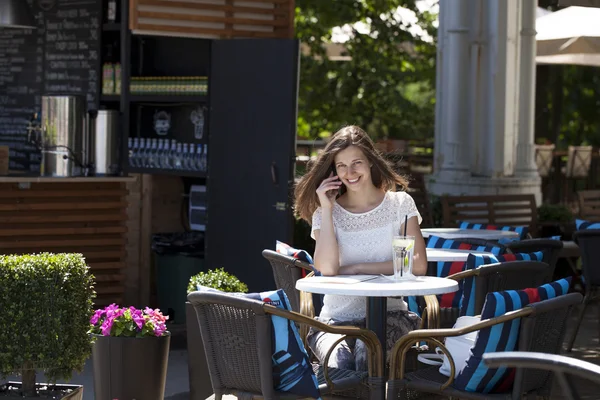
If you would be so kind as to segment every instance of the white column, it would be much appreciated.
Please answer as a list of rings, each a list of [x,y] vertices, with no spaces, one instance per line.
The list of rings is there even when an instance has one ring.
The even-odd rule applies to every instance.
[[[535,13],[537,4],[536,0],[441,0],[438,58],[435,154],[435,170],[429,181],[429,190],[434,194],[508,194],[533,193],[540,201],[540,182],[535,170],[533,147],[533,126],[535,71]]]
[[[534,178],[539,176],[535,160],[534,134],[535,108],[535,98],[536,66],[535,60],[536,50],[535,28],[536,24],[536,14],[537,2],[532,0],[521,0],[520,54],[520,62],[519,71],[520,79],[519,88],[520,92],[519,97],[519,126],[517,148],[515,173],[519,176]]]
[[[469,82],[469,43],[468,39],[469,31],[468,16],[469,0],[454,0],[450,3],[442,2],[440,11],[447,14],[440,19],[440,30],[442,30],[443,41],[441,45],[442,75],[443,88],[437,93],[437,101],[441,102],[436,119],[438,123],[436,127],[436,136],[441,139],[441,150],[438,154],[438,163],[441,173],[451,176],[468,175],[470,162],[469,154],[465,145],[467,139],[468,113],[468,103],[465,99],[465,95]]]
[[[444,63],[444,59],[446,43],[446,36],[445,31],[447,15],[447,7],[448,3],[443,1],[439,3],[437,43],[436,56],[436,97],[435,114],[434,137],[434,171],[440,171],[443,163],[443,150],[444,143],[443,134],[445,125],[444,112],[444,97],[445,89],[443,83],[445,82]]]
[[[486,144],[495,150],[491,168],[493,177],[503,177],[512,176],[514,172],[515,149],[518,132],[519,86],[519,42],[519,1],[494,0],[488,3],[492,6],[490,11],[496,15],[493,21],[496,29],[492,32],[494,42],[491,49],[491,62],[487,77],[494,82],[492,95],[493,107],[493,114],[492,118],[493,128],[492,142]]]

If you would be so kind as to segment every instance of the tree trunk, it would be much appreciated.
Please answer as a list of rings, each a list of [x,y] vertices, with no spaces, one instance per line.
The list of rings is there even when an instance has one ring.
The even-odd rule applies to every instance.
[[[22,386],[23,396],[36,396],[36,371],[31,362],[26,362],[23,367],[21,375],[22,375]]]

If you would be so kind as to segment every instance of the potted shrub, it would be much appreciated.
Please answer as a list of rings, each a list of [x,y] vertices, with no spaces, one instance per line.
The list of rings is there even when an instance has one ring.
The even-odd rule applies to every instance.
[[[58,379],[70,381],[73,371],[82,371],[86,360],[90,354],[92,345],[88,333],[90,315],[92,311],[92,301],[95,295],[93,278],[81,254],[60,254],[42,253],[23,255],[0,255],[0,372],[4,378],[12,374],[19,374],[22,382],[8,382],[0,387],[0,396],[28,399],[48,398],[77,400],[83,397],[83,386],[55,384]],[[43,371],[50,384],[36,383],[36,371]]]
[[[121,307],[115,304],[96,310],[89,321],[91,325],[90,332],[94,342],[92,350],[95,400],[129,399],[160,400],[164,399],[170,343],[170,334],[165,326],[167,318],[158,309],[154,310],[147,307],[143,310],[132,307]]]
[[[538,209],[538,224],[540,227],[539,237],[548,237],[557,235],[561,235],[562,240],[570,240],[575,227],[575,223],[573,214],[569,208],[561,204],[542,204]]]
[[[186,320],[187,338],[188,360],[188,367],[190,390],[190,400],[203,400],[209,397],[213,392],[205,356],[200,329],[197,322],[197,317],[194,309],[190,302],[186,302]],[[202,272],[191,277],[189,283],[187,293],[198,290],[199,286],[207,287],[225,292],[239,292],[244,293],[248,292],[248,287],[236,277],[226,272],[221,268],[206,272]]]

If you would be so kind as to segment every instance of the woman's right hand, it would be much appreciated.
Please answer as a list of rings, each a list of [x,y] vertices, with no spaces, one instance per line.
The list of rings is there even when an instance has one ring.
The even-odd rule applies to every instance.
[[[338,191],[342,184],[337,175],[333,175],[333,172],[331,172],[328,178],[324,179],[316,191],[319,199],[320,204],[322,208],[332,208],[337,195]]]

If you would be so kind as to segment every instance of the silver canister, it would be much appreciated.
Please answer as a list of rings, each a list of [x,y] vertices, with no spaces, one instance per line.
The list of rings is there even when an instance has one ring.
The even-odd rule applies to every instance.
[[[40,143],[42,158],[40,175],[52,177],[65,177],[78,176],[82,175],[83,138],[86,133],[85,125],[86,105],[85,98],[78,96],[42,96],[41,113],[41,134]]]
[[[118,135],[119,129],[119,112],[115,110],[99,110],[95,120],[92,144],[93,169],[96,176],[112,176],[119,174],[119,161],[118,163],[119,145]]]

